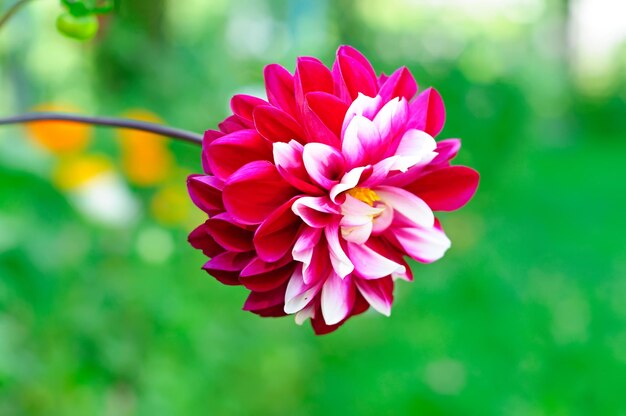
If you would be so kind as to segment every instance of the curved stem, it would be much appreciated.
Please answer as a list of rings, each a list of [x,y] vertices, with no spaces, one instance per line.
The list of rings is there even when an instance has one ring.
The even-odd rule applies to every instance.
[[[19,0],[8,9],[0,18],[0,29],[19,9],[31,0]]]
[[[170,127],[154,123],[136,120],[119,118],[107,117],[87,116],[67,113],[55,112],[34,112],[10,117],[0,118],[0,125],[16,124],[40,121],[68,121],[86,124],[139,130],[156,134],[198,145],[202,144],[202,135],[185,130]]]

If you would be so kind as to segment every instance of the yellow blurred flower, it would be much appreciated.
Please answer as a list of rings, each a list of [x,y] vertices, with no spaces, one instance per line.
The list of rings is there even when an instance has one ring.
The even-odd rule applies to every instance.
[[[104,173],[113,171],[113,165],[105,156],[99,155],[86,155],[84,156],[70,157],[62,159],[53,172],[52,179],[55,186],[59,189],[65,191],[70,191],[78,188],[98,176]]]
[[[118,129],[118,135],[122,152],[122,170],[130,183],[139,186],[152,186],[162,183],[169,175],[172,169],[173,161],[173,156],[166,144],[165,139],[161,136],[146,132],[128,129]],[[161,123],[162,121],[158,116],[146,110],[130,110],[123,115],[124,117],[148,122]]]
[[[191,205],[188,196],[184,187],[179,184],[165,186],[158,190],[153,197],[150,206],[150,210],[153,217],[160,223],[166,225],[172,225],[181,224],[185,222],[189,214],[189,210]]]
[[[89,125],[68,121],[38,121],[25,124],[28,135],[36,144],[54,154],[61,155],[76,153],[84,149],[90,141],[92,129]],[[33,111],[43,111],[70,112],[75,113],[80,110],[71,106],[55,104],[42,104],[33,108]]]
[[[78,155],[60,158],[58,164],[52,174],[53,185],[65,192],[71,204],[83,215],[91,220],[104,225],[110,226],[123,227],[133,223],[138,218],[140,206],[138,201],[129,189],[127,184],[115,169],[114,165],[105,155]]]

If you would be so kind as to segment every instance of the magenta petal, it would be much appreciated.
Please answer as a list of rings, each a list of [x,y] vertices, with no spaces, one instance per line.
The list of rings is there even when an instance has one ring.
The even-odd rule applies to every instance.
[[[257,257],[255,258],[241,271],[239,280],[247,289],[259,292],[266,292],[274,289],[282,285],[291,276],[296,265],[297,264],[289,259],[273,262],[266,262]]]
[[[297,61],[294,79],[296,102],[303,108],[305,101],[305,94],[317,91],[329,93],[333,93],[333,81],[332,76],[329,70],[322,62],[315,58],[309,57],[300,57]]]
[[[343,279],[332,272],[322,287],[321,300],[321,309],[324,320],[327,325],[334,325],[346,318],[352,309],[355,299],[355,288],[350,275]]]
[[[379,133],[383,142],[393,150],[400,135],[406,130],[406,126],[408,114],[408,102],[403,98],[399,99],[395,98],[384,105],[372,120]],[[376,151],[384,153],[385,148],[380,148]]]
[[[305,101],[302,107],[302,115],[301,120],[304,127],[307,138],[307,142],[313,142],[326,144],[331,146],[338,147],[340,142],[339,136],[328,127],[325,122],[316,111],[312,109],[307,98],[313,94],[321,94],[330,95],[326,93],[314,92],[305,94]],[[321,116],[325,116],[327,114],[322,113]]]
[[[256,161],[245,165],[233,174],[225,184],[223,192],[224,208],[237,221],[243,224],[261,224],[271,213],[296,194],[296,190],[283,180],[277,171],[274,165],[266,161]]]
[[[478,187],[479,175],[475,170],[464,166],[451,166],[430,172],[422,176],[413,183],[406,187],[406,190],[411,192],[419,197],[427,203],[432,210],[443,211],[452,211],[460,208],[470,200]]]
[[[428,227],[434,226],[434,216],[429,206],[421,199],[410,192],[404,189],[386,186],[380,186],[374,190],[382,201],[393,209],[395,214],[400,214],[405,217],[413,223]]]
[[[265,67],[264,72],[266,91],[269,102],[273,105],[296,117],[298,112],[297,110],[294,92],[294,78],[285,68],[277,64],[270,64]]]
[[[301,310],[309,304],[314,298],[322,287],[323,280],[319,279],[313,282],[308,283],[303,279],[302,267],[296,267],[288,283],[284,298],[285,302],[284,311],[289,314],[295,313]]]
[[[388,101],[397,97],[403,97],[409,102],[417,92],[417,83],[407,67],[402,67],[398,69],[382,83],[380,90],[378,94],[383,98],[383,101]]]
[[[391,277],[386,277],[379,279],[373,280],[353,279],[359,291],[372,307],[383,315],[390,316],[392,303],[393,303],[393,295],[394,283]]]
[[[303,264],[303,279],[305,283],[324,282],[332,271],[332,265],[330,261],[330,256],[327,243],[326,243],[325,239],[320,239],[320,242],[314,247],[310,263],[308,264]]]
[[[397,158],[391,170],[406,172],[411,168],[418,166],[424,166],[430,163],[436,156],[435,150],[437,145],[435,141],[428,133],[415,129],[410,129],[403,134],[398,144],[394,154]]]
[[[258,106],[265,105],[269,104],[266,101],[256,97],[242,94],[239,94],[232,97],[231,102],[231,108],[234,114],[245,120],[249,122],[253,122],[253,110]]]
[[[223,252],[224,248],[217,243],[213,237],[209,234],[207,230],[206,223],[203,223],[195,229],[189,234],[188,239],[189,243],[196,249],[202,250],[203,254],[209,257],[213,257]]]
[[[372,97],[377,96],[377,77],[370,63],[362,54],[352,47],[346,46],[341,46],[337,52],[337,60],[339,68],[341,72],[341,76],[352,99],[356,99],[359,93]]]
[[[328,197],[312,197],[307,196],[298,198],[293,204],[292,210],[305,223],[309,226],[315,228],[322,228],[327,226],[335,217],[339,212],[338,208],[330,201]]]
[[[266,291],[260,292],[254,291],[250,293],[244,304],[243,309],[244,310],[253,312],[262,316],[283,316],[286,314],[282,311],[284,300],[284,296],[286,285],[284,284],[270,291]]]
[[[360,244],[348,243],[347,245],[349,258],[354,265],[354,269],[358,275],[365,279],[377,279],[397,273],[402,275],[406,271],[404,266],[386,257],[370,247],[366,244]]]
[[[209,219],[206,223],[208,233],[223,247],[227,250],[238,252],[245,252],[253,250],[254,246],[252,242],[253,233],[250,231],[234,223],[232,219],[225,213],[221,213]]]
[[[294,139],[288,143],[279,142],[273,143],[273,152],[275,164],[280,175],[289,183],[297,189],[305,193],[313,195],[319,195],[323,194],[322,189],[311,183],[311,180],[305,168],[303,160],[303,146]]]
[[[314,112],[322,123],[333,133],[335,137],[339,139],[341,136],[342,124],[346,113],[348,109],[348,105],[334,95],[323,92],[311,92],[306,95],[306,101],[310,110]]]
[[[386,234],[387,238],[398,243],[398,244],[408,255],[414,259],[424,263],[429,263],[440,259],[445,253],[450,246],[450,241],[442,230],[437,227],[423,227],[416,225],[409,227],[396,227],[392,225],[389,232]]]
[[[443,101],[439,93],[434,88],[429,88],[419,94],[415,101],[410,104],[411,117],[408,124],[409,127],[424,131],[435,138],[442,130],[445,122],[445,109]]]
[[[203,169],[206,174],[212,174],[208,161],[208,148],[209,144],[213,142],[214,140],[223,136],[224,134],[223,132],[214,130],[206,130],[203,136],[202,149],[202,165]]]
[[[322,229],[305,226],[303,226],[292,250],[292,255],[293,259],[304,264],[310,264],[315,246],[319,241],[322,233]]]
[[[304,142],[305,135],[300,126],[292,116],[285,112],[273,106],[257,106],[253,113],[255,128],[263,137],[271,142],[288,142],[293,139]]]
[[[207,155],[207,162],[214,175],[224,180],[241,167],[248,163],[258,160],[272,160],[272,147],[270,143],[264,139],[254,130],[241,130],[236,132],[229,134],[215,140],[208,146]]]
[[[251,261],[254,256],[254,252],[241,253],[231,252],[227,251],[216,256],[211,259],[204,265],[203,269],[205,270],[219,281],[228,285],[239,285],[240,283],[238,279],[240,271]]]
[[[239,130],[248,129],[252,127],[252,123],[234,115],[233,115],[226,118],[225,120],[218,124],[220,131],[226,134],[229,134]]]
[[[354,271],[354,266],[342,247],[339,236],[339,229],[338,222],[335,221],[330,224],[324,229],[326,238],[328,245],[331,263],[335,272],[340,278],[344,278]]]
[[[346,113],[342,126],[342,139],[345,134],[346,129],[354,117],[358,116],[362,116],[372,121],[384,104],[380,96],[372,97],[368,97],[360,93],[356,100],[351,103]]]
[[[187,185],[189,194],[194,204],[199,208],[210,215],[212,215],[224,209],[222,198],[223,181],[213,176],[197,175],[190,175],[187,180]]]
[[[291,250],[296,240],[301,224],[300,218],[293,213],[291,208],[296,198],[293,198],[284,204],[276,209],[257,229],[254,235],[254,246],[259,257],[263,260],[269,262],[277,261]]]
[[[383,145],[383,141],[374,123],[370,120],[362,116],[357,115],[352,120],[347,127],[342,139],[342,152],[346,160],[346,164],[350,169],[374,161],[374,156],[381,156],[378,153]]]
[[[333,147],[320,143],[309,143],[304,146],[302,158],[305,168],[311,179],[325,189],[329,190],[341,179],[344,173],[344,158],[340,152]]]
[[[461,141],[458,139],[448,139],[437,142],[436,150],[437,155],[430,164],[429,167],[434,166],[449,166],[449,161],[455,157],[460,149],[461,145]]]
[[[329,194],[331,201],[337,203],[342,192],[346,191],[355,187],[362,182],[366,181],[370,176],[373,170],[372,166],[368,165],[369,166],[362,166],[354,168],[349,171],[342,177],[341,181],[337,184],[331,189]]]

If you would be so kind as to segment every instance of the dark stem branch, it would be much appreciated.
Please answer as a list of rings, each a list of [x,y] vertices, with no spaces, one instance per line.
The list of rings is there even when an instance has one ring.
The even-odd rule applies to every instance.
[[[20,10],[19,9],[31,0],[19,0],[8,9],[0,18],[0,28],[16,13]]]
[[[199,145],[201,145],[203,137],[199,134],[185,130],[170,127],[154,123],[135,120],[109,117],[86,116],[68,113],[52,112],[34,112],[11,117],[0,118],[0,125],[24,123],[39,121],[68,121],[86,124],[131,129],[144,131]]]

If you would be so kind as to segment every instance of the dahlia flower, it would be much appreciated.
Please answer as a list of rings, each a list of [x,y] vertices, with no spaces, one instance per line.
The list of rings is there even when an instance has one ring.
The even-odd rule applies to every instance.
[[[407,68],[401,67],[392,74],[377,76],[369,61],[352,46],[339,47],[331,70],[315,57],[299,57],[294,75],[278,64],[267,65],[264,72],[267,100],[246,95],[235,95],[231,101],[232,114],[219,125],[219,130],[207,130],[204,136],[202,159],[204,173],[188,177],[188,189],[193,202],[208,215],[208,220],[190,233],[189,243],[210,258],[203,268],[225,285],[241,285],[250,291],[242,309],[264,316],[294,315],[297,324],[309,319],[316,334],[332,332],[351,317],[371,308],[385,315],[390,315],[395,280],[413,280],[407,257],[427,264],[440,258],[451,245],[433,211],[456,211],[472,197],[478,184],[478,173],[467,167],[449,165],[461,146],[458,139],[435,141],[445,122],[445,109],[440,95],[432,87],[419,93],[416,82]]]

